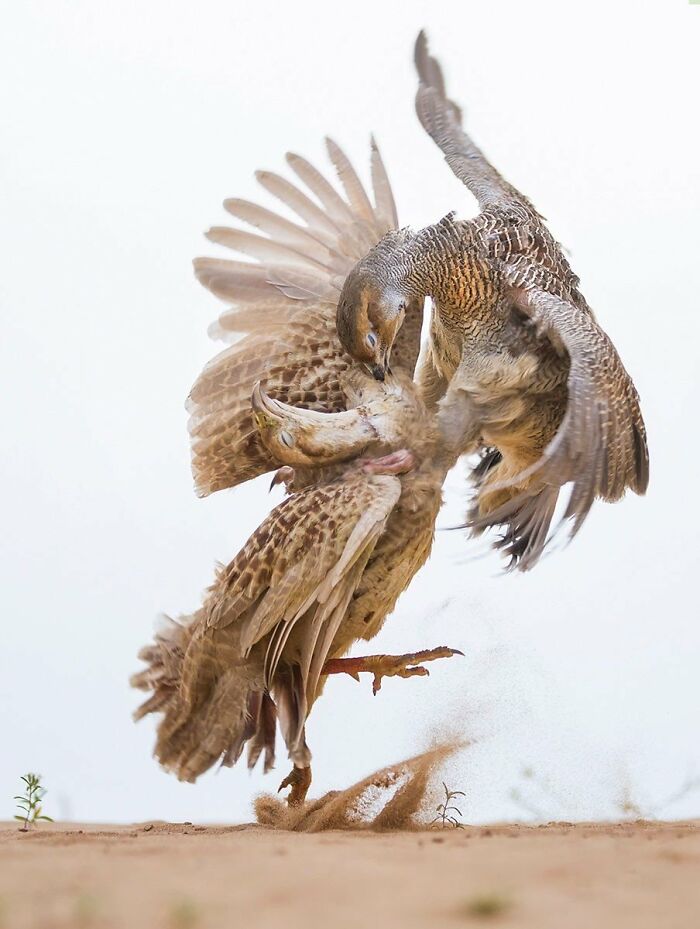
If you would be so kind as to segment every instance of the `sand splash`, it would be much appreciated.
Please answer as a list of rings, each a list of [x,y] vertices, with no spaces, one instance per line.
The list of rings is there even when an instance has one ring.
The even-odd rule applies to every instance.
[[[431,749],[404,761],[385,767],[342,791],[333,791],[296,809],[288,807],[284,801],[272,795],[259,795],[254,804],[257,823],[288,831],[315,832],[330,830],[415,831],[424,829],[429,821],[428,812],[431,776],[437,767],[462,746],[461,742],[451,742]]]

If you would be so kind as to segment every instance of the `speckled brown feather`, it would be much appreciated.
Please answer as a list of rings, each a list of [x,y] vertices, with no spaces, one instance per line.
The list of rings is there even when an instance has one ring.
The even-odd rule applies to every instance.
[[[508,390],[518,388],[530,413],[514,404],[510,427],[489,422],[500,415],[497,383],[487,378],[469,397],[481,413],[482,438],[502,449],[504,457],[481,485],[480,502],[471,519],[474,530],[500,525],[507,529],[499,544],[524,569],[533,566],[544,547],[559,488],[571,481],[572,489],[565,516],[572,520],[571,534],[576,534],[595,499],[618,500],[628,487],[643,494],[648,484],[648,449],[637,393],[609,337],[601,330],[578,288],[580,282],[530,201],[502,178],[462,129],[460,109],[447,97],[439,63],[429,55],[424,33],[419,34],[415,56],[420,83],[415,106],[424,127],[444,153],[450,167],[476,197],[483,211],[473,222],[460,224],[461,249],[449,248],[451,257],[466,249],[485,258],[489,269],[452,261],[450,276],[457,291],[495,274],[503,291],[501,299],[480,299],[460,315],[453,294],[437,293],[436,316],[469,331],[469,348],[459,360],[456,380],[472,386],[479,380],[478,369],[488,358],[504,358],[494,366],[516,372],[519,358],[529,351],[538,365],[533,372],[521,366],[522,375]],[[521,312],[540,340],[533,346],[532,331],[507,316],[503,308]],[[439,343],[454,339],[454,332],[438,323],[434,330]],[[568,391],[557,400],[563,375]]]
[[[285,735],[292,759],[303,760],[307,755],[303,726],[314,697],[315,683],[309,688],[308,674],[311,663],[322,664],[331,642],[321,654],[314,654],[328,623],[336,630],[339,611],[341,621],[367,561],[401,492],[398,478],[386,475],[366,475],[356,468],[334,481],[311,487],[284,500],[257,529],[228,567],[220,569],[201,609],[185,623],[170,627],[170,633],[139,654],[149,667],[132,679],[132,685],[155,692],[137,713],[162,712],[155,752],[161,763],[184,780],[193,780],[222,757],[234,764],[244,745],[258,730],[246,726],[251,701],[255,702],[255,695],[271,694],[285,703],[289,686],[293,687],[295,715]],[[282,631],[286,632],[284,646],[273,665],[267,655]]]
[[[375,425],[376,439],[369,449],[372,454],[386,450],[386,443],[409,442],[420,458],[417,468],[400,476],[368,473],[356,460],[355,433],[345,425],[347,414],[327,414],[316,421],[334,458],[340,446],[347,461],[324,467],[324,445],[320,438],[315,441],[319,466],[307,474],[307,485],[277,506],[227,567],[220,569],[200,611],[180,623],[170,623],[140,655],[148,667],[132,679],[133,685],[152,693],[136,714],[161,713],[155,752],[162,764],[185,780],[193,780],[218,760],[233,765],[248,742],[250,765],[264,752],[267,766],[273,763],[275,746],[269,730],[277,720],[295,765],[309,764],[303,724],[323,686],[322,671],[326,658],[343,656],[357,639],[374,637],[430,551],[446,468],[431,421],[407,375],[395,375],[382,384],[357,371],[346,383],[346,404],[355,404]],[[290,418],[301,414],[274,406],[279,428],[292,429]]]
[[[371,160],[375,205],[371,202],[345,154],[329,139],[328,149],[346,195],[347,201],[309,162],[297,155],[287,155],[289,165],[316,200],[278,175],[259,171],[258,178],[265,188],[299,215],[306,225],[299,225],[251,202],[232,199],[224,202],[230,214],[258,228],[255,234],[220,226],[210,230],[209,239],[254,258],[256,263],[204,258],[195,260],[196,277],[210,290],[230,305],[210,331],[213,337],[235,342],[209,362],[193,387],[187,403],[192,449],[192,465],[197,493],[202,496],[234,485],[277,467],[277,463],[260,444],[250,413],[250,396],[255,383],[262,380],[271,396],[300,407],[327,413],[345,409],[339,378],[353,362],[340,346],[335,330],[335,306],[346,273],[384,234],[396,227],[396,211],[388,179],[374,140]],[[407,326],[394,353],[394,364],[412,372],[419,349],[420,323],[420,319]]]
[[[473,221],[459,222],[453,214],[413,235],[408,230],[392,247],[380,242],[349,276],[339,308],[338,330],[347,349],[358,357],[364,310],[360,300],[352,299],[354,280],[378,282],[377,301],[397,292],[407,301],[433,298],[429,349],[418,377],[428,405],[437,411],[448,453],[470,452],[484,446],[498,448],[500,458],[478,481],[478,495],[468,521],[476,532],[495,525],[505,530],[497,544],[522,571],[534,566],[544,549],[560,488],[573,485],[566,512],[572,534],[578,531],[596,497],[616,501],[628,487],[643,494],[648,482],[648,456],[645,431],[636,391],[609,338],[598,325],[579,289],[579,280],[533,205],[500,175],[463,130],[461,109],[447,96],[440,65],[429,53],[422,32],[416,44],[415,60],[420,80],[415,106],[422,125],[442,150],[450,167],[477,198],[482,211]]]

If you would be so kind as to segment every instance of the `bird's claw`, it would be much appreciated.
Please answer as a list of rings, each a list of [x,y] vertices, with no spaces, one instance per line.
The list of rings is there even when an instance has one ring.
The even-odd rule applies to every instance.
[[[426,662],[458,655],[463,656],[464,652],[444,646],[435,648],[397,656],[385,655],[376,655],[357,658],[340,658],[327,660],[323,669],[323,674],[345,673],[359,681],[359,673],[364,672],[373,673],[372,691],[375,696],[381,688],[382,678],[394,676],[405,678],[416,676],[429,676],[429,670],[421,665]]]
[[[291,791],[287,797],[287,804],[291,807],[297,807],[304,803],[312,779],[310,766],[300,768],[295,766],[279,785],[278,793],[287,787],[291,787]]]

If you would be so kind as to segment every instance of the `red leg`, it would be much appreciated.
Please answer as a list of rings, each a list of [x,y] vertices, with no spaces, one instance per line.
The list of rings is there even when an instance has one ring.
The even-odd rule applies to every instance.
[[[326,661],[323,670],[323,674],[346,673],[359,681],[359,673],[366,672],[374,674],[373,691],[375,695],[381,688],[382,677],[398,676],[404,678],[415,676],[429,676],[429,671],[420,663],[463,654],[461,651],[443,646],[436,648],[397,656],[383,655],[330,659]]]

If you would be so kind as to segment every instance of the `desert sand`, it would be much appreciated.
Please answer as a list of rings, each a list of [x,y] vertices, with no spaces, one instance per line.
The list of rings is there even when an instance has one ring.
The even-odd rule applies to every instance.
[[[6,929],[196,929],[326,927],[413,927],[491,925],[529,929],[627,929],[685,929],[700,924],[700,822],[606,824],[553,823],[537,827],[514,825],[383,832],[334,830],[307,834],[260,825],[226,826],[150,823],[121,826],[42,824],[25,835],[12,823],[0,826],[0,924]]]

